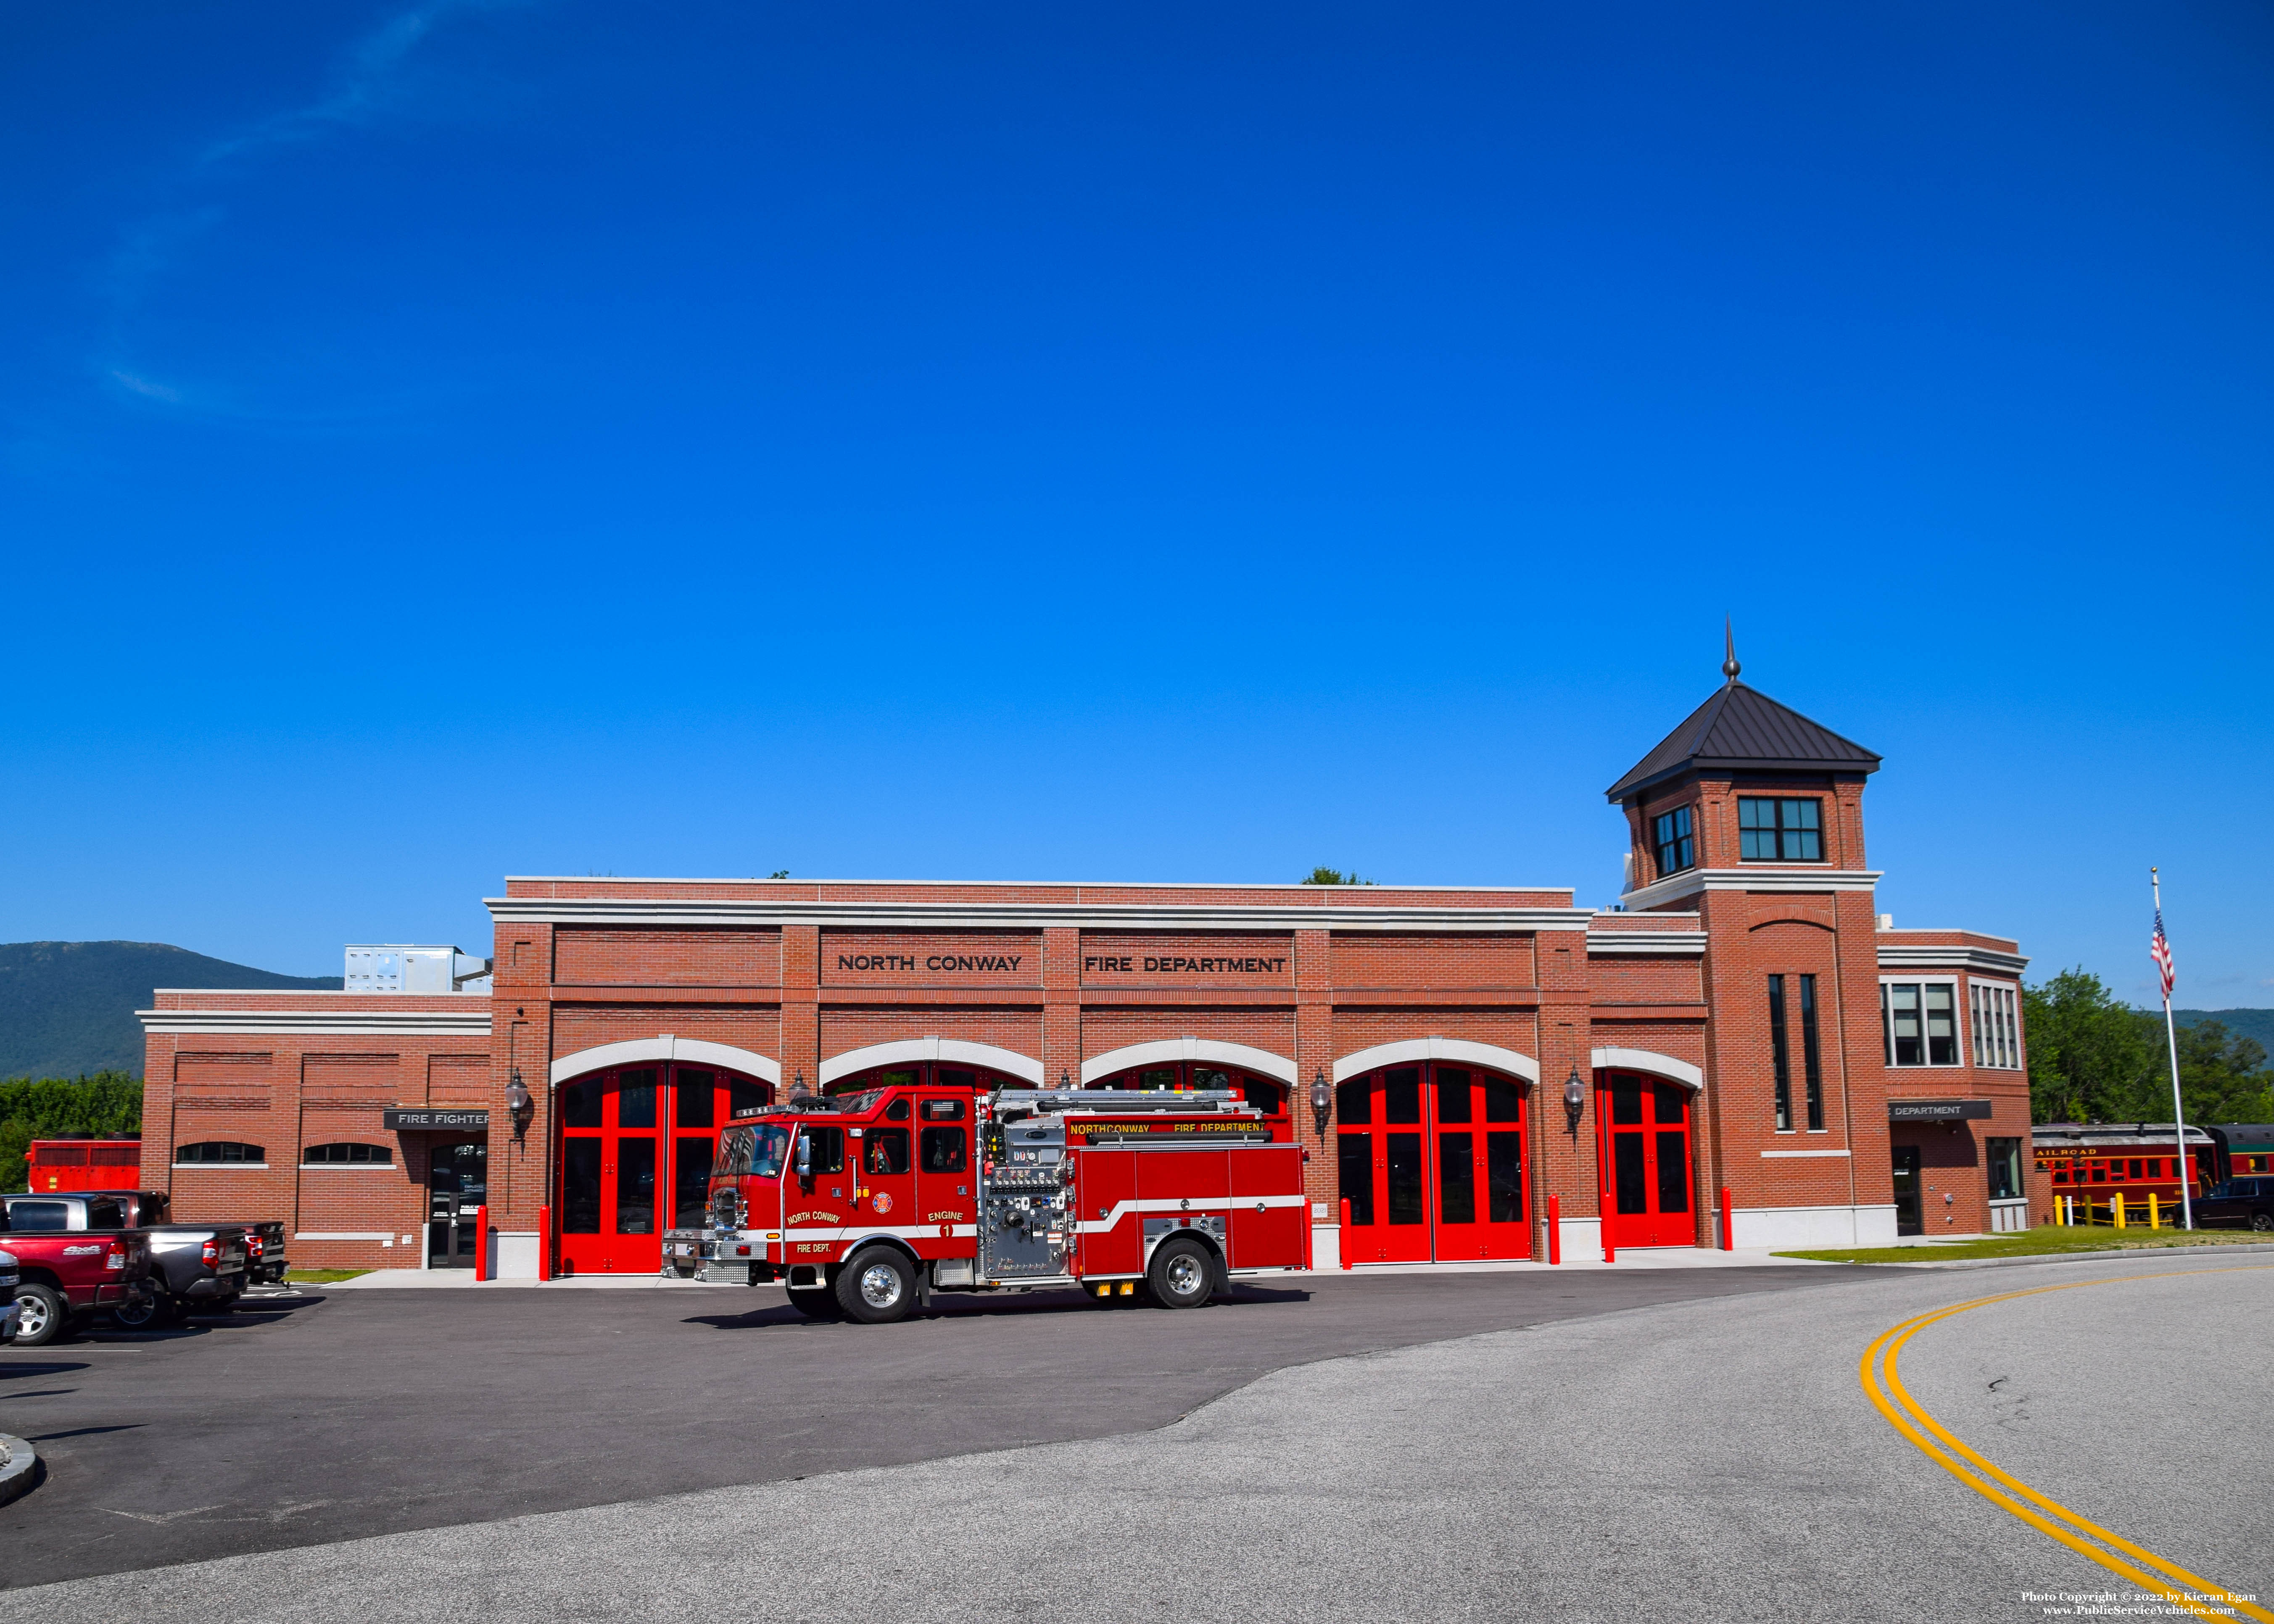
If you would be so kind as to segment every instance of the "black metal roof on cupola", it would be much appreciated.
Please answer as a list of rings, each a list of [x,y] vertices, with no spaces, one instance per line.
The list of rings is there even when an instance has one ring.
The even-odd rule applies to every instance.
[[[1696,710],[1606,793],[1615,803],[1689,771],[1784,771],[1868,773],[1877,771],[1882,758],[1737,680],[1733,673],[1726,686]]]

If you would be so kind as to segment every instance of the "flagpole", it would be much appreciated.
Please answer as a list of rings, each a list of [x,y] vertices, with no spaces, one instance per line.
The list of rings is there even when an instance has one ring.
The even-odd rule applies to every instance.
[[[2193,1229],[2188,1157],[2186,1141],[2174,1024],[2171,997],[2171,981],[2167,974],[2158,977],[2163,989],[2163,1003],[2167,1031],[2167,1053],[2170,1064],[2178,1156],[2179,1182],[2182,1200],[2182,1228],[2189,1231]],[[2159,872],[2151,866],[2151,885],[2158,929],[2161,932]]]

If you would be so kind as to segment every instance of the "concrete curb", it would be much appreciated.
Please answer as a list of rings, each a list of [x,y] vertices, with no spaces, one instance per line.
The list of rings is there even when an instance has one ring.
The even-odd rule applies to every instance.
[[[33,1488],[39,1460],[35,1448],[30,1442],[16,1436],[0,1433],[0,1449],[4,1449],[7,1458],[6,1464],[0,1467],[0,1506],[11,1502]]]
[[[2274,1244],[2229,1244],[2204,1245],[2132,1247],[1991,1259],[1954,1259],[1945,1262],[1896,1262],[1858,1264],[1850,1267],[1883,1267],[1924,1270],[1964,1270],[2077,1261],[2097,1261],[2114,1258],[2172,1255],[2199,1257],[2212,1254],[2256,1254],[2274,1252]]]

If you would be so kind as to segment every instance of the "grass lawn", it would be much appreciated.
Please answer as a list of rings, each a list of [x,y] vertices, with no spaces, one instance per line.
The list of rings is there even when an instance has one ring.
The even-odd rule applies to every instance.
[[[2201,1229],[2191,1232],[2180,1229],[2046,1225],[2024,1232],[1941,1244],[1781,1252],[1772,1255],[1812,1260],[1849,1263],[1925,1263],[1964,1259],[2127,1250],[2140,1250],[2274,1241],[2274,1236],[2239,1229]]]
[[[373,1271],[365,1268],[289,1268],[285,1277],[289,1282],[304,1283],[329,1283],[350,1279]]]

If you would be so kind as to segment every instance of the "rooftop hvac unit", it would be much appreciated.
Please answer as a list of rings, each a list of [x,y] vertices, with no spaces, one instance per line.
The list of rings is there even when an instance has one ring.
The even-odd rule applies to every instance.
[[[345,947],[344,989],[350,992],[382,993],[450,993],[462,990],[466,982],[490,975],[493,961],[468,956],[453,945],[363,944]]]

